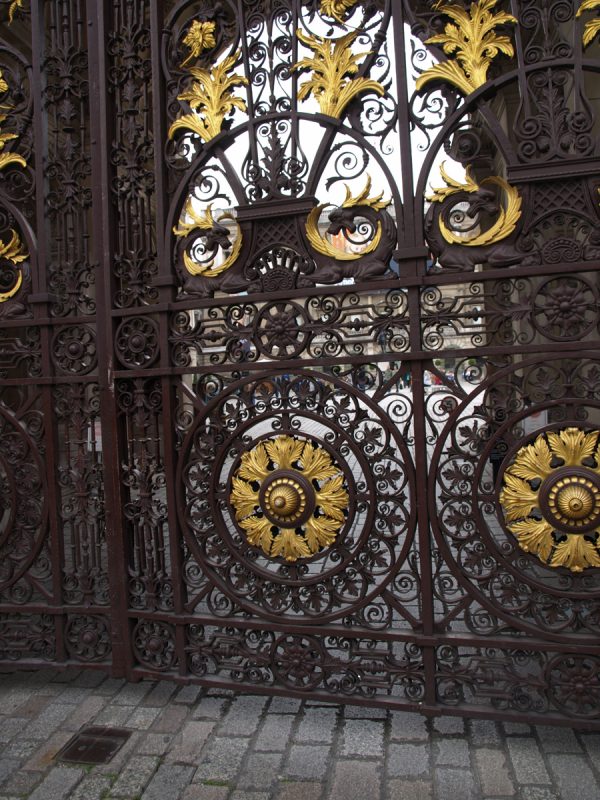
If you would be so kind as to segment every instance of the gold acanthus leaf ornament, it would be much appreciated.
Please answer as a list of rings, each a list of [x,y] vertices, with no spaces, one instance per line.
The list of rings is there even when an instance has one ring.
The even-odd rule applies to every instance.
[[[449,243],[473,247],[493,244],[503,240],[513,233],[522,213],[522,200],[517,189],[509,184],[505,179],[499,176],[491,176],[482,180],[480,184],[475,181],[469,167],[465,170],[466,175],[464,184],[453,178],[446,172],[445,162],[440,165],[440,170],[445,186],[433,189],[433,194],[427,196],[426,200],[433,203],[439,203],[443,202],[452,196],[464,193],[471,194],[475,193],[486,186],[493,186],[499,189],[503,204],[499,209],[498,218],[488,230],[468,236],[455,233],[449,228],[443,218],[439,217],[439,228],[444,239]]]
[[[600,431],[587,432],[573,427],[556,432],[547,432],[538,436],[532,443],[521,448],[505,473],[500,499],[508,529],[513,533],[522,549],[535,555],[545,564],[551,567],[565,567],[576,573],[591,567],[600,567]]]
[[[14,229],[10,229],[10,239],[5,243],[0,237],[0,260],[6,260],[17,266],[23,262],[28,258],[28,254],[22,243],[18,234]],[[10,289],[5,292],[0,292],[0,303],[7,301],[19,291],[23,280],[23,275],[19,270],[16,282]]]
[[[10,152],[3,152],[7,142],[17,139],[19,135],[12,133],[2,133],[1,127],[3,122],[8,118],[6,114],[0,114],[0,170],[5,168],[11,164],[15,164],[22,167],[26,167],[26,161],[21,155]]]
[[[0,236],[0,259],[10,262],[16,268],[28,258],[28,254],[22,243],[18,233],[13,229],[9,230],[10,237],[6,243]],[[7,143],[18,139],[18,135],[13,133],[3,133],[1,129],[4,122],[8,118],[8,114],[0,114],[0,171],[11,165],[15,165],[25,168],[27,165],[25,160],[21,155],[10,152],[4,152]],[[15,281],[12,287],[4,292],[0,292],[0,303],[5,302],[18,293],[23,281],[23,272],[19,270]],[[10,88],[0,72],[0,94],[5,93]]]
[[[348,253],[337,248],[320,234],[319,223],[322,212],[329,204],[320,204],[311,210],[307,218],[305,228],[307,237],[312,247],[318,252],[337,260],[349,261],[358,259],[376,250],[381,240],[382,232],[382,226],[380,221],[377,222],[372,239],[360,253]],[[341,205],[341,209],[349,209],[363,206],[371,209],[376,212],[384,209],[390,205],[391,201],[382,200],[383,192],[373,197],[369,197],[372,183],[370,175],[368,175],[364,189],[353,197],[350,187],[345,183],[345,199]]]
[[[249,544],[273,559],[279,557],[290,563],[313,556],[334,543],[345,521],[349,502],[344,477],[327,450],[315,443],[295,437],[281,435],[262,442],[243,454],[238,468],[232,477],[230,500],[237,522]]]
[[[599,17],[586,23],[583,33],[583,43],[584,47],[588,46],[600,31],[600,17]],[[600,0],[583,0],[583,1],[577,12],[576,16],[580,17],[584,12],[599,9],[600,11]]]
[[[178,100],[188,103],[194,113],[186,114],[175,120],[169,130],[168,135],[171,139],[177,131],[184,130],[198,135],[204,142],[208,142],[220,133],[226,116],[236,108],[245,113],[247,107],[245,101],[233,94],[234,88],[248,84],[247,78],[232,72],[240,56],[240,50],[233,55],[225,58],[210,69],[192,68],[188,70],[193,80],[190,89],[178,95]]]
[[[203,263],[199,263],[190,256],[187,248],[184,252],[183,259],[186,270],[192,275],[197,276],[201,275],[210,278],[220,275],[232,266],[237,259],[241,250],[243,237],[240,226],[233,214],[229,212],[222,212],[218,220],[214,217],[211,203],[199,214],[194,208],[191,198],[188,198],[183,210],[179,224],[173,228],[173,233],[178,237],[186,237],[197,230],[198,237],[205,237],[214,241],[214,246],[207,248],[214,251],[214,256]],[[226,220],[233,221],[235,229],[235,237],[233,244],[229,245],[229,229],[220,223]],[[215,266],[215,258],[219,249],[231,251],[222,264]]]
[[[441,80],[451,84],[466,96],[486,83],[488,70],[494,58],[501,53],[513,58],[514,48],[509,36],[497,34],[495,30],[498,26],[510,23],[517,23],[517,18],[506,12],[491,12],[497,4],[497,0],[477,0],[471,4],[468,11],[456,5],[437,4],[436,8],[456,23],[447,23],[443,33],[434,35],[426,40],[424,44],[439,44],[447,55],[453,55],[455,60],[437,64],[424,71],[416,80],[416,89],[419,90],[432,80]]]
[[[377,81],[363,77],[353,77],[359,70],[359,60],[371,52],[353,53],[351,47],[359,32],[353,31],[336,40],[305,34],[298,28],[296,35],[298,39],[315,53],[313,57],[305,57],[290,68],[296,71],[308,71],[312,73],[309,80],[300,85],[298,92],[298,100],[304,100],[312,94],[318,103],[322,114],[332,117],[339,118],[346,107],[357,95],[366,92],[373,92],[382,97],[385,93],[384,87]]]
[[[321,0],[319,8],[320,12],[325,16],[333,19],[341,25],[344,25],[344,17],[347,12],[356,6],[358,0]]]
[[[204,50],[210,50],[216,46],[215,32],[216,28],[215,22],[194,20],[182,42],[190,51],[187,57],[180,65],[183,68],[195,59],[199,57]]]

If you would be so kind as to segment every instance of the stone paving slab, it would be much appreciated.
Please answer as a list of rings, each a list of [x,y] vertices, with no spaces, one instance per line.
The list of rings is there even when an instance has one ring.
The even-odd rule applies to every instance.
[[[559,728],[448,717],[429,720],[417,714],[294,699],[248,695],[152,680],[131,685],[95,672],[69,671],[65,674],[47,670],[0,675],[0,800],[600,800],[600,735]],[[58,751],[81,726],[110,723],[131,729],[132,737],[108,764],[96,766],[68,765],[57,760]]]

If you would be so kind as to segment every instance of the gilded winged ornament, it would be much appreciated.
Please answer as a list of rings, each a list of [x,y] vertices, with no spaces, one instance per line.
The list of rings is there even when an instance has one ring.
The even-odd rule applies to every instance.
[[[499,0],[477,0],[471,4],[468,11],[457,5],[437,3],[437,9],[453,21],[446,24],[443,34],[437,34],[427,39],[424,44],[437,44],[442,46],[443,51],[454,59],[436,65],[424,71],[416,81],[417,91],[433,80],[448,82],[464,94],[467,95],[486,83],[488,70],[493,61],[501,52],[509,57],[514,57],[514,46],[507,35],[497,33],[496,28],[501,25],[517,23],[517,18],[506,12],[492,12]]]
[[[183,258],[186,269],[191,275],[213,278],[225,272],[238,258],[242,244],[242,233],[240,227],[235,218],[230,212],[222,212],[217,221],[213,214],[212,203],[208,205],[204,211],[200,213],[195,210],[192,200],[188,198],[182,214],[182,218],[178,226],[173,229],[174,234],[180,238],[191,237],[192,243],[185,248]],[[200,261],[192,257],[191,253],[194,249],[194,245],[197,238],[203,241],[202,251],[205,257]],[[235,240],[230,242],[230,229],[221,223],[225,221],[231,221],[235,228]],[[226,253],[226,257],[221,264],[217,264],[216,258],[219,251]]]
[[[9,233],[11,238],[5,243],[0,236],[0,261],[8,261],[12,267],[17,267],[28,258],[28,254],[22,243],[18,233],[12,228]],[[6,292],[0,292],[0,303],[8,300],[16,294],[22,285],[23,277],[21,270],[18,270],[12,286]]]
[[[478,183],[473,179],[471,171],[468,167],[464,184],[451,177],[445,170],[445,164],[441,164],[440,170],[445,186],[433,190],[433,194],[425,198],[432,203],[444,203],[448,200],[462,195],[471,196],[481,195],[485,187],[497,187],[503,199],[502,205],[498,205],[497,219],[490,228],[481,232],[477,226],[473,230],[464,232],[451,228],[443,213],[438,220],[439,229],[445,241],[449,243],[473,247],[485,246],[499,242],[505,239],[513,233],[521,216],[522,201],[517,189],[509,184],[505,179],[499,176],[490,176]]]
[[[359,252],[346,252],[337,248],[321,235],[319,228],[319,222],[321,215],[327,204],[319,204],[309,212],[306,224],[306,232],[309,242],[316,251],[337,260],[355,260],[376,250],[381,240],[382,232],[382,223],[379,219],[370,226],[372,234],[370,240],[366,240]],[[338,233],[338,229],[352,230],[354,216],[369,211],[377,213],[389,206],[391,201],[382,200],[383,192],[373,197],[369,196],[371,189],[371,178],[368,174],[364,189],[355,196],[351,193],[349,186],[345,185],[346,196],[340,207],[332,211],[329,216],[330,225],[327,232]],[[336,226],[336,217],[340,217],[340,223],[346,222],[346,227],[341,224]]]
[[[12,133],[2,133],[2,125],[7,118],[8,120],[8,115],[4,114],[0,114],[0,170],[5,168],[10,165],[14,164],[22,167],[26,167],[26,162],[24,158],[18,154],[11,152],[3,152],[7,143],[17,139],[19,135]]]

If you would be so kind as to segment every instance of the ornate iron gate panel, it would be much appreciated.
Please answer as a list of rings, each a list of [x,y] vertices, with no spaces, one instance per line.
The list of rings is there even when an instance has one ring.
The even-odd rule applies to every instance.
[[[597,0],[432,2],[340,0],[228,0],[222,3],[77,0],[3,0],[0,39],[0,657],[3,667],[78,664],[137,679],[147,676],[401,708],[600,727],[600,411],[599,381],[600,167],[600,5]]]

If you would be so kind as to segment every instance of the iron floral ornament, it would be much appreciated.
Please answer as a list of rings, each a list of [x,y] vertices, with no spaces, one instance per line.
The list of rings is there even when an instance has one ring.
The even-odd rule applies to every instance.
[[[591,567],[600,567],[600,431],[585,432],[576,428],[567,428],[558,432],[548,432],[537,437],[535,441],[519,450],[512,464],[504,474],[504,484],[499,498],[510,530],[515,535],[521,548],[536,555],[543,563],[553,567],[563,566],[576,573]]]
[[[344,476],[329,454],[323,447],[301,439],[283,435],[260,443],[242,456],[240,465],[232,479],[231,503],[238,523],[250,545],[260,548],[267,556],[284,558],[288,562],[310,557],[334,543],[345,520],[350,498],[344,486]]]

